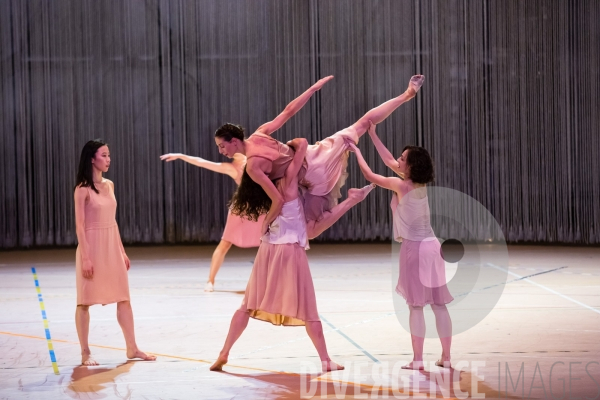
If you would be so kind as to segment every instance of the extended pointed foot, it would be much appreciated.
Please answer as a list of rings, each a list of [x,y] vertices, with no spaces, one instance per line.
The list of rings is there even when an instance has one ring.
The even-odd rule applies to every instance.
[[[413,96],[415,96],[423,84],[425,79],[424,75],[414,75],[410,79],[407,91],[408,92]]]

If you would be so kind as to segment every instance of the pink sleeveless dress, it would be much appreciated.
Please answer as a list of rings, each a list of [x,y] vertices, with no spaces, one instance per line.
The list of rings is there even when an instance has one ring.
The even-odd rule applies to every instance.
[[[299,180],[305,213],[307,220],[320,220],[324,212],[331,210],[337,204],[341,194],[341,190],[348,176],[346,172],[349,146],[349,142],[358,143],[359,136],[353,128],[349,127],[323,140],[308,146],[304,164],[299,174]],[[293,149],[269,136],[261,133],[255,133],[246,140],[254,144],[253,149],[246,153],[247,158],[256,157],[261,157],[272,161],[272,170],[268,176],[272,181],[282,177],[293,158]]]
[[[320,321],[317,309],[315,292],[306,254],[308,247],[308,241],[306,229],[306,221],[303,210],[302,202],[298,198],[285,203],[280,214],[270,226],[268,233],[263,236],[247,286],[240,310],[248,312],[250,317],[277,325],[292,326],[304,326],[306,321]]]
[[[265,215],[261,215],[257,221],[251,221],[234,214],[229,209],[228,213],[225,228],[221,239],[229,242],[238,247],[245,248],[258,247],[260,243],[261,230]],[[238,173],[235,182],[239,185],[240,183],[244,165],[241,165],[238,169],[237,167]]]
[[[430,210],[427,196],[421,198],[417,198],[417,189],[409,192],[398,202],[397,193],[393,195],[391,205],[393,216],[394,239],[401,243],[399,265],[399,279],[395,291],[403,297],[408,305],[415,306],[423,306],[429,304],[443,305],[451,302],[453,298],[446,285],[445,262],[441,255],[441,246],[430,224]]]
[[[122,245],[118,227],[116,221],[116,211],[117,203],[110,184],[106,183],[99,194],[89,188],[84,188],[89,192],[89,197],[85,205],[85,234],[89,255],[93,268],[93,278],[89,279],[84,278],[82,272],[83,261],[79,246],[76,252],[76,270],[77,304],[82,305],[108,304],[129,300],[128,272],[122,253]]]

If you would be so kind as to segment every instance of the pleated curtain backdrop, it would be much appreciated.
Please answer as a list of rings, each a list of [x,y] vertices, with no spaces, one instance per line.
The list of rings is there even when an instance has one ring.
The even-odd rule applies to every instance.
[[[437,185],[456,189],[477,199],[497,218],[509,242],[600,243],[600,131],[600,1],[501,0],[376,0],[352,1],[330,0],[134,0],[5,0],[0,2],[0,130],[0,248],[76,244],[73,187],[80,151],[87,140],[102,137],[110,144],[112,163],[107,177],[115,181],[120,231],[125,243],[200,243],[220,240],[227,213],[226,205],[236,186],[230,178],[177,161],[166,165],[158,159],[162,153],[179,152],[225,162],[214,144],[213,133],[224,121],[242,124],[249,135],[261,124],[275,117],[287,104],[323,75],[336,77],[275,135],[281,142],[301,136],[313,143],[353,123],[371,108],[403,92],[411,75],[422,72],[427,77],[421,93],[377,127],[381,139],[397,155],[405,144],[423,145],[433,154]],[[390,192],[379,188],[321,236],[320,240],[386,240],[391,238]],[[389,174],[366,135],[359,145],[375,172]],[[347,187],[360,187],[366,183],[351,156]]]

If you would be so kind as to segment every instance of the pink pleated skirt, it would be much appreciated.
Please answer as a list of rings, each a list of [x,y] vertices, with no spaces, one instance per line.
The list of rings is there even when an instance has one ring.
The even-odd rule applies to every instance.
[[[433,237],[433,240],[415,241],[403,239],[400,250],[399,273],[399,278],[396,291],[399,294],[405,299],[407,304],[413,306],[423,306],[428,304],[443,305],[451,302],[453,298],[446,285],[445,262],[441,255],[441,246],[438,240]]]
[[[260,245],[258,251],[240,310],[247,311],[252,318],[272,323],[274,325],[295,326],[304,326],[306,321],[320,321],[317,309],[315,292],[305,249],[297,244],[272,244],[263,241]]]
[[[222,236],[222,240],[225,240],[233,244],[238,247],[245,248],[257,247],[260,245],[261,229],[265,216],[266,215],[261,215],[257,221],[251,221],[234,214],[229,211],[228,214],[225,228]]]

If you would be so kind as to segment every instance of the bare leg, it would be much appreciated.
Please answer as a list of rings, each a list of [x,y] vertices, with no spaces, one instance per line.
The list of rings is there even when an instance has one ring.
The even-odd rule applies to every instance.
[[[343,370],[344,367],[332,362],[328,354],[325,341],[321,321],[306,321],[306,329],[307,333],[312,341],[319,355],[322,364],[322,368],[323,372],[327,372],[337,370]]]
[[[210,371],[221,371],[223,366],[227,363],[230,350],[246,328],[249,320],[249,314],[242,310],[237,310],[234,314],[231,321],[229,331],[223,348],[219,354],[217,361],[210,367]]]
[[[138,349],[135,339],[134,326],[133,314],[131,305],[129,301],[122,301],[117,303],[117,318],[123,332],[126,343],[127,350],[126,351],[127,357],[130,359],[138,358],[147,361],[152,361],[156,360],[156,356],[150,355],[147,354]]]
[[[324,213],[322,218],[318,221],[314,221],[312,220],[307,222],[307,234],[309,239],[313,239],[330,227],[336,222],[348,211],[355,205],[363,200],[376,185],[368,185],[360,189],[352,188],[348,190],[348,198],[334,207],[328,212]]]
[[[442,346],[442,356],[436,363],[436,365],[448,368],[451,366],[450,357],[451,352],[450,352],[452,337],[452,324],[449,313],[445,305],[436,305],[432,304],[431,306],[436,319],[436,326]]]
[[[213,253],[211,261],[209,276],[205,291],[213,291],[213,284],[214,286],[216,276],[220,268],[224,261],[224,259],[232,244],[231,242],[225,240],[221,240],[219,244]],[[210,286],[207,284],[210,283]]]
[[[423,310],[423,307],[413,306],[409,306],[410,311],[409,322],[411,333],[411,337],[413,352],[414,354],[412,362],[401,368],[405,369],[417,369],[421,370],[424,369],[423,362],[423,347],[426,328]]]
[[[88,339],[89,333],[89,323],[90,319],[89,312],[89,306],[82,305],[78,305],[76,309],[75,317],[76,327],[81,348],[82,361],[81,364],[83,365],[90,366],[99,365],[91,356],[91,351],[89,347]]]
[[[394,110],[407,101],[408,101],[414,97],[424,82],[424,75],[416,75],[411,77],[407,90],[401,95],[386,102],[370,110],[352,126],[355,130],[359,137],[367,131],[370,125],[370,121],[374,124],[378,124],[387,118]]]

